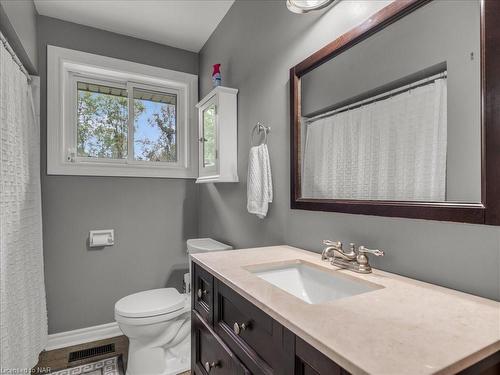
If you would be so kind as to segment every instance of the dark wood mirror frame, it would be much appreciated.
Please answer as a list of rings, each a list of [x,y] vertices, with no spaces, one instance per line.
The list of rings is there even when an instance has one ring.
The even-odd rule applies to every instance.
[[[352,29],[290,69],[290,73],[291,167],[291,208],[309,210],[398,217],[495,225],[500,225],[500,23],[500,0],[481,0],[481,160],[481,203],[431,202],[319,199],[301,198],[300,111],[300,81],[302,76],[394,22],[433,0],[396,0],[375,14],[363,23]]]

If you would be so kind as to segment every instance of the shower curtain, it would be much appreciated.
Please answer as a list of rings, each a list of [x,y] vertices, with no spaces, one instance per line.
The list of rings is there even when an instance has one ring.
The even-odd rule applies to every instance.
[[[0,224],[0,368],[6,373],[23,373],[36,365],[39,353],[44,349],[47,339],[47,318],[43,268],[39,141],[39,126],[30,84],[4,43],[0,42],[0,201],[1,207]]]
[[[363,199],[417,201],[446,201],[447,106],[447,83],[444,77],[422,87],[416,88],[380,101],[314,121],[307,125],[303,167],[302,196],[308,198],[337,199]]]

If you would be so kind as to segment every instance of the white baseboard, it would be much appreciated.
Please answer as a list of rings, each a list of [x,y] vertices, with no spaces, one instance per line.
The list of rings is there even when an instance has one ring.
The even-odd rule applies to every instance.
[[[45,350],[47,351],[80,344],[100,340],[119,336],[123,334],[116,322],[95,326],[64,332],[48,335],[48,342]]]

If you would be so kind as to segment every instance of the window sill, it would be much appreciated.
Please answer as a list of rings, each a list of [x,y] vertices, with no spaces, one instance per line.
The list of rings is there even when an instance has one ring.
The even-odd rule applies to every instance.
[[[129,164],[109,163],[62,163],[55,166],[48,166],[47,175],[63,175],[86,176],[102,176],[127,177],[169,178],[192,179],[197,179],[197,173],[193,170],[181,167],[171,167],[148,165],[148,167]]]
[[[231,183],[235,183],[239,182],[238,177],[236,176],[229,176],[223,177],[219,175],[215,175],[211,176],[197,177],[196,182],[197,184],[204,183],[225,183],[223,182]]]

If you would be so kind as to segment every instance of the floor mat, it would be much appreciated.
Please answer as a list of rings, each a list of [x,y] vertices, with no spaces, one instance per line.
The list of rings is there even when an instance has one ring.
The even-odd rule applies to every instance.
[[[49,373],[52,375],[123,375],[122,367],[121,362],[118,357],[115,357],[106,359],[62,370]]]

